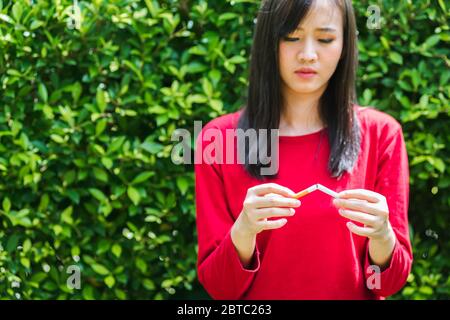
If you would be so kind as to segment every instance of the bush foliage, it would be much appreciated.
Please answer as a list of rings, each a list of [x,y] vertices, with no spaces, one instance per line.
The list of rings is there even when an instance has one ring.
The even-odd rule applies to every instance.
[[[260,0],[150,0],[78,1],[82,20],[72,19],[72,2],[68,0],[54,1],[0,1],[0,298],[12,299],[154,299],[207,297],[196,279],[196,243],[193,169],[191,165],[175,165],[171,160],[172,134],[177,127],[193,130],[193,120],[207,121],[222,114],[237,110],[245,100],[249,59],[254,23]],[[404,289],[392,298],[401,299],[450,298],[449,266],[450,151],[449,104],[449,7],[444,0],[405,1],[381,0],[375,2],[381,8],[381,29],[372,29],[367,26],[370,1],[355,1],[359,33],[360,66],[358,76],[359,103],[363,105],[372,105],[392,115],[402,123],[410,159],[411,180],[410,225],[415,257],[413,271]],[[81,270],[81,289],[70,289],[67,285],[70,265]]]

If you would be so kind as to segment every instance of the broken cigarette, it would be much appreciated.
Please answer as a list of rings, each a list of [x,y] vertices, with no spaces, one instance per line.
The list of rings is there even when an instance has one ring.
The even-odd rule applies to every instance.
[[[298,199],[318,189],[317,184],[314,185],[310,186],[310,187],[303,190],[294,195],[295,196],[293,197]]]
[[[314,184],[308,188],[301,191],[295,194],[293,197],[298,199],[308,194],[317,190],[319,190],[335,198],[339,197],[338,196],[338,193],[320,184]]]
[[[317,184],[318,190],[319,190],[335,198],[338,198],[338,193],[320,184]]]

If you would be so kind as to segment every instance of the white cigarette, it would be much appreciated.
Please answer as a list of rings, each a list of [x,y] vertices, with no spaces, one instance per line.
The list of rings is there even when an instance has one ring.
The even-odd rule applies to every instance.
[[[318,185],[316,184],[315,184],[297,193],[294,197],[298,199],[318,189]]]
[[[338,193],[320,184],[316,184],[317,188],[315,188],[335,198],[338,198]]]
[[[305,190],[306,191],[309,193],[314,191],[318,189],[318,185],[316,184],[314,185],[313,185]]]

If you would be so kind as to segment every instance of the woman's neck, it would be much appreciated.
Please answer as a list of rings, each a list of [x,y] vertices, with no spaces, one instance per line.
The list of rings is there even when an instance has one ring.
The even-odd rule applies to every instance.
[[[281,114],[279,127],[280,131],[280,135],[303,135],[318,131],[324,127],[325,125],[320,117],[319,106],[319,101],[323,92],[316,92],[308,94],[301,94],[289,92],[284,92],[284,103]]]

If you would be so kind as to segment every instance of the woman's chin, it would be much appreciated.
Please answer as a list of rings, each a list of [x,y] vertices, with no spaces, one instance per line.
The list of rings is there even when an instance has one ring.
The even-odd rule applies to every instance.
[[[297,94],[310,94],[316,92],[320,89],[320,87],[316,85],[304,85],[300,86],[296,85],[298,86],[292,87],[292,90]]]

